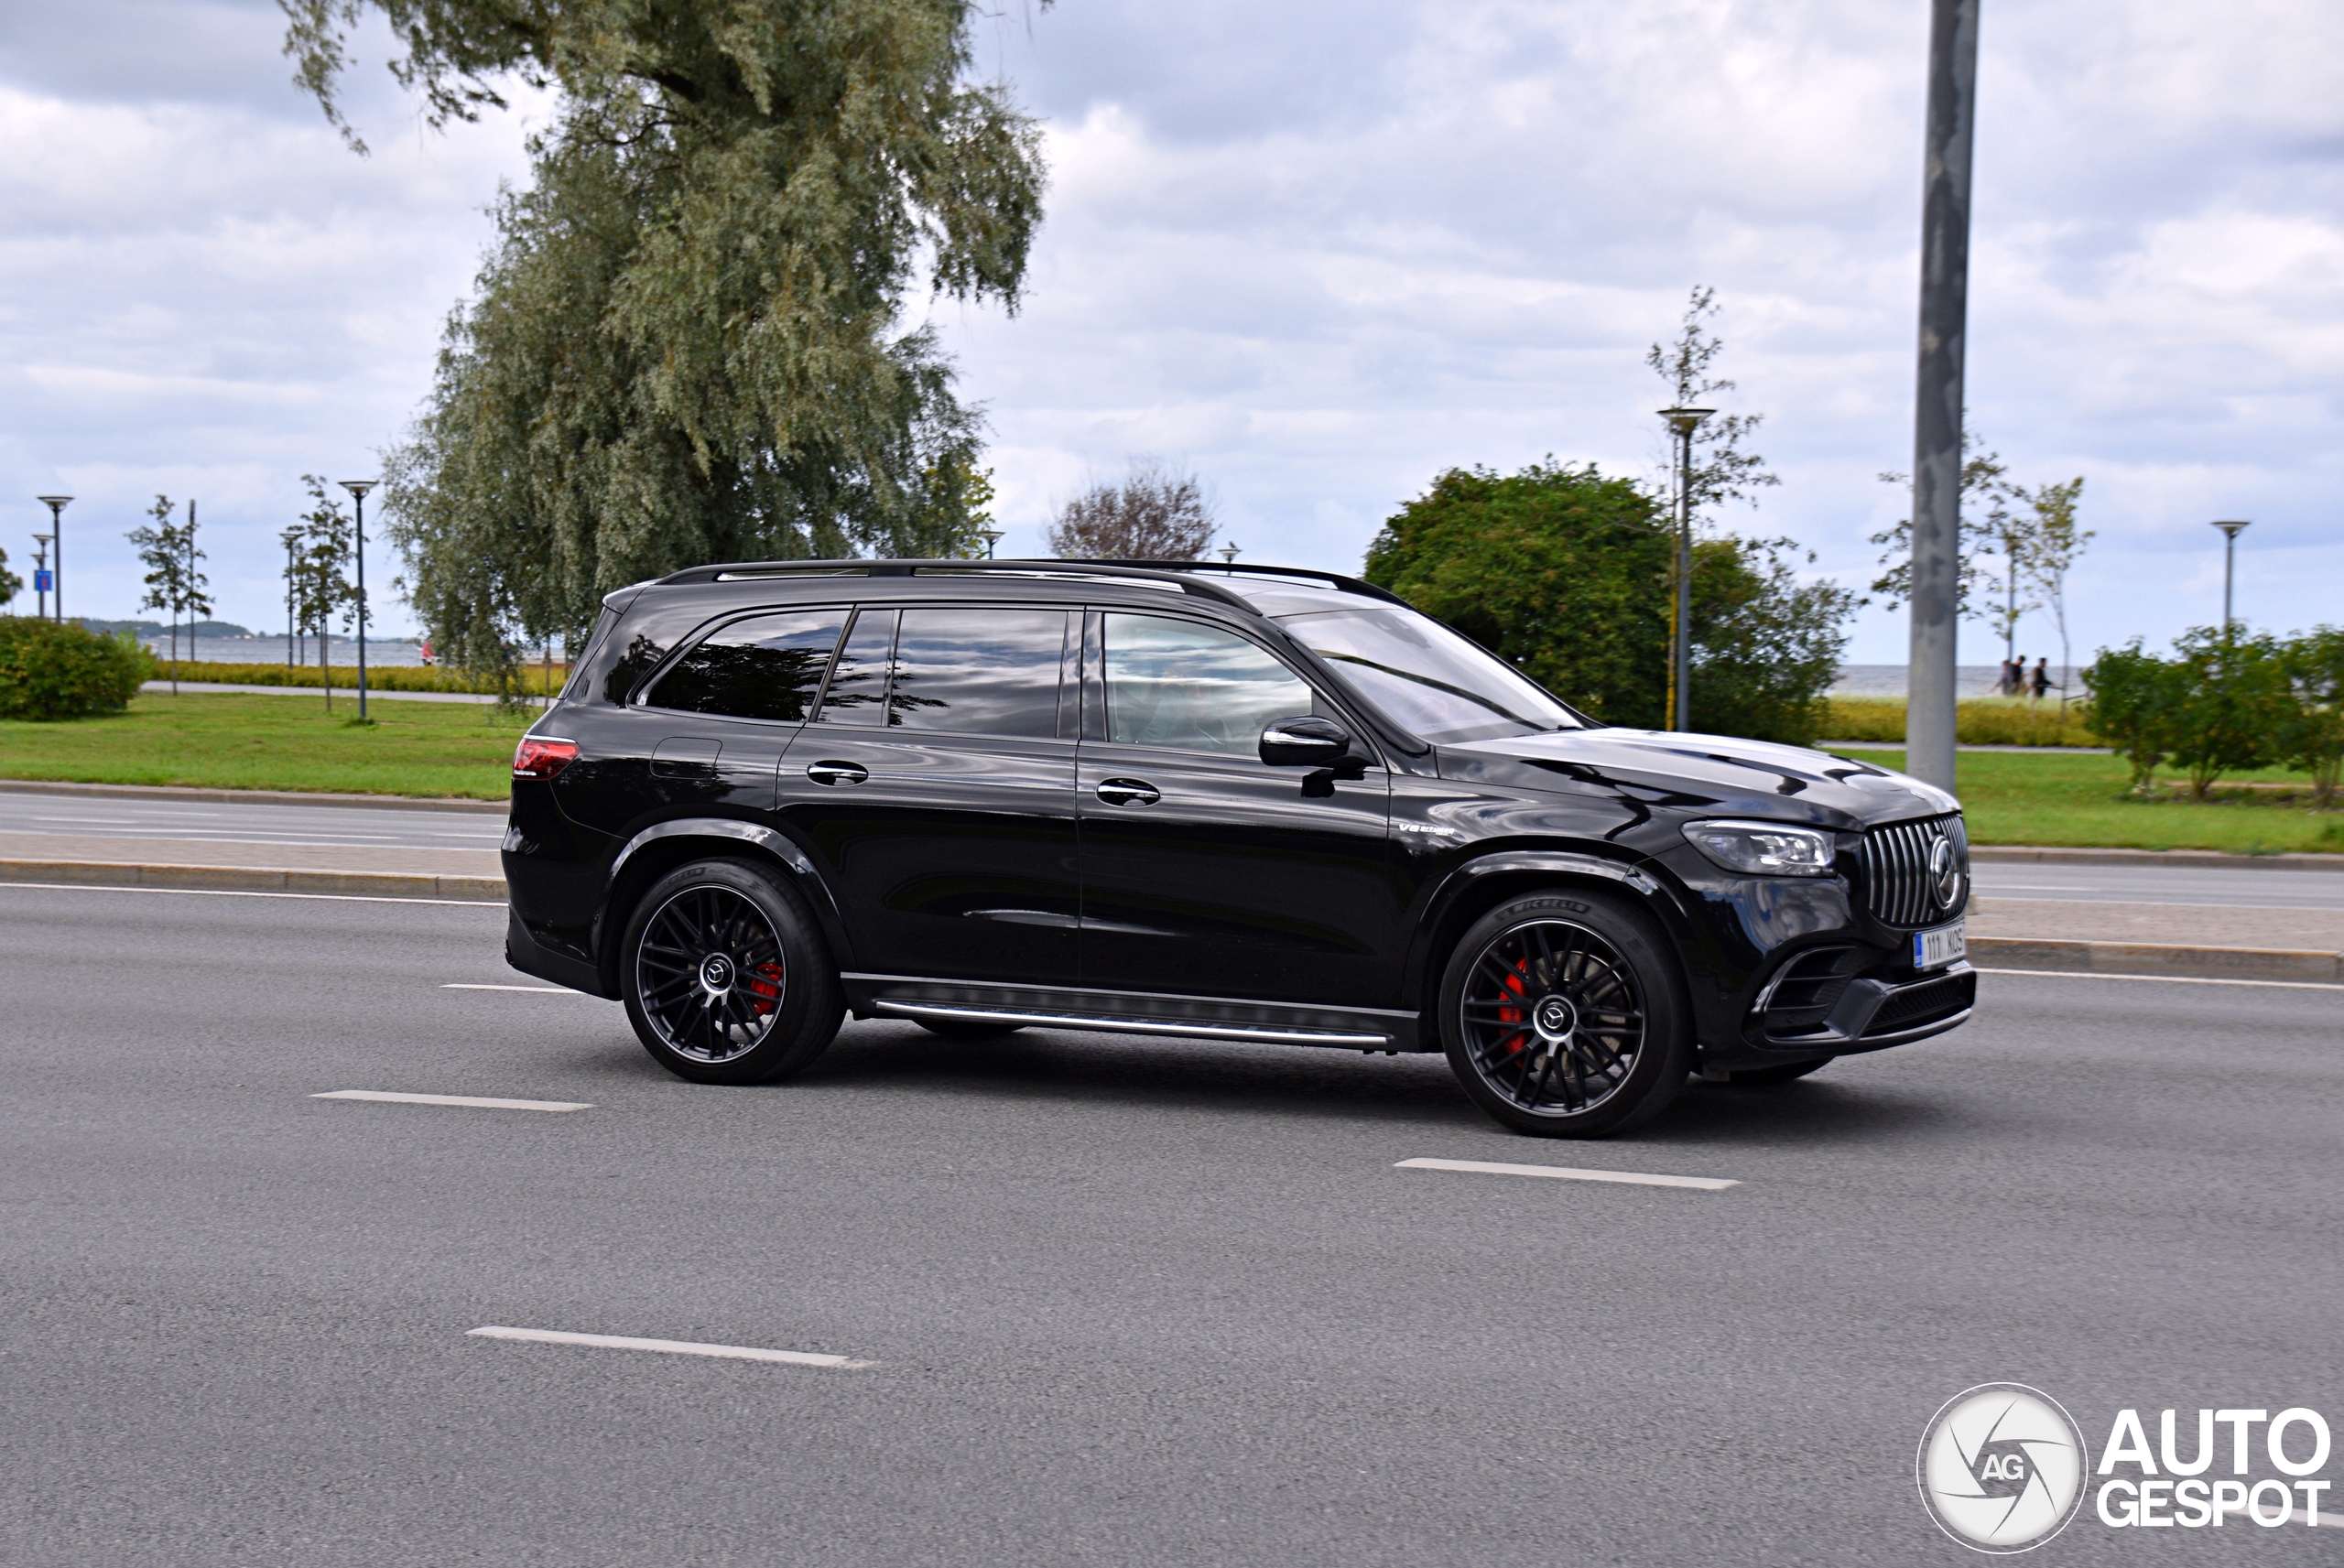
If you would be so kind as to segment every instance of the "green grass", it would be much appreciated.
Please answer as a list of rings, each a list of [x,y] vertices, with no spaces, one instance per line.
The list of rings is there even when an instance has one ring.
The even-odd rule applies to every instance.
[[[369,699],[370,726],[355,727],[355,699],[338,697],[329,717],[320,697],[210,694],[140,694],[125,713],[60,723],[0,721],[0,778],[504,800],[508,795],[513,746],[532,715],[501,716],[494,705]]]
[[[2241,774],[2215,785],[2215,799],[2203,803],[2170,796],[2151,801],[2128,797],[2129,771],[2123,759],[2110,755],[1970,752],[1957,755],[1958,785],[1974,843],[2005,845],[2207,849],[2252,854],[2296,851],[2344,852],[2344,811],[2308,810],[2309,784],[2305,776],[2273,770]],[[1846,753],[1862,762],[1901,770],[1903,752],[1869,750]],[[2225,788],[2249,783],[2278,783],[2297,786],[2290,792]]]

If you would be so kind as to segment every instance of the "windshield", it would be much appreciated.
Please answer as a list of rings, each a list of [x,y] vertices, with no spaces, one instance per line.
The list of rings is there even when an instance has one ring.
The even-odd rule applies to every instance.
[[[1455,742],[1583,727],[1570,711],[1499,658],[1427,617],[1404,608],[1362,608],[1277,617],[1302,643],[1342,671],[1369,699],[1406,730],[1431,742]]]

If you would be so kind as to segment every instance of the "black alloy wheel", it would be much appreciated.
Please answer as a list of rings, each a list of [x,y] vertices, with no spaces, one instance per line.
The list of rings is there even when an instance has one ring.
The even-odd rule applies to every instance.
[[[1440,1003],[1443,1035],[1453,1070],[1475,1101],[1510,1128],[1539,1135],[1590,1137],[1621,1130],[1658,1112],[1682,1085],[1691,1056],[1673,969],[1644,918],[1619,901],[1592,893],[1525,898],[1492,912],[1465,935],[1451,960]]]
[[[661,879],[642,900],[630,922],[622,955],[623,987],[631,1022],[649,1054],[680,1076],[706,1083],[750,1083],[784,1076],[808,1065],[834,1037],[841,1013],[835,974],[796,895],[756,867],[730,860],[689,864]]]

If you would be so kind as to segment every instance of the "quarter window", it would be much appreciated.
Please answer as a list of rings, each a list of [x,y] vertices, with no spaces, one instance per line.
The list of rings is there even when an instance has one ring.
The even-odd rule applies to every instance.
[[[896,645],[894,684],[887,706],[890,726],[1017,738],[1049,738],[1056,734],[1061,667],[1068,619],[1066,611],[987,608],[934,608],[904,610]]]
[[[847,618],[843,609],[754,616],[722,627],[688,652],[658,682],[646,700],[660,708],[797,723],[808,718]]]
[[[1253,756],[1257,754],[1260,731],[1273,719],[1310,713],[1315,697],[1309,686],[1250,642],[1226,632],[1182,619],[1108,612],[1104,617],[1104,666],[1109,740],[1118,743]]]

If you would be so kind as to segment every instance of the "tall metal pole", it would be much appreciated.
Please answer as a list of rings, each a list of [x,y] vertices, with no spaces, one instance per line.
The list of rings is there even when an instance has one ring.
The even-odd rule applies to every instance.
[[[2223,520],[2212,524],[2225,535],[2226,544],[2222,626],[2225,638],[2230,635],[2234,625],[2232,607],[2233,596],[2235,542],[2239,533],[2251,524],[2248,520]]]
[[[40,502],[49,506],[52,513],[52,581],[56,620],[62,622],[62,545],[61,514],[63,509],[74,497],[68,495],[37,497]]]
[[[49,563],[48,547],[52,535],[35,534],[33,537],[37,546],[35,565],[36,568],[37,609],[38,618],[46,619],[48,615],[48,589],[45,575]]]
[[[1932,0],[1926,120],[1913,495],[1906,771],[1949,793],[1955,788],[1958,631],[1966,305],[1980,0]]]
[[[1668,716],[1668,728],[1678,732],[1689,731],[1689,658],[1692,593],[1692,537],[1690,495],[1692,439],[1701,422],[1715,410],[1679,405],[1659,411],[1677,440],[1677,497],[1678,531],[1676,579],[1676,608],[1671,665],[1671,700]]]
[[[362,723],[366,719],[367,688],[366,642],[367,611],[364,566],[364,503],[366,493],[376,484],[376,481],[342,481],[342,487],[354,496],[356,506],[355,528],[357,594],[356,618],[358,637],[357,662],[358,717]]]

